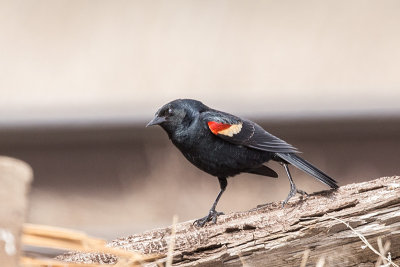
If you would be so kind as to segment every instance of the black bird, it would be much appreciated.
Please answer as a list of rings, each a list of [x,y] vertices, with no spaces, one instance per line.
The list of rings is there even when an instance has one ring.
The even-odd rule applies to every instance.
[[[288,164],[291,164],[332,188],[338,188],[337,182],[305,160],[298,156],[299,151],[291,145],[269,133],[256,123],[227,113],[212,109],[197,100],[187,99],[178,99],[166,104],[157,111],[154,118],[145,126],[159,125],[165,130],[173,143],[191,163],[200,169],[218,178],[220,186],[220,191],[207,216],[195,221],[196,225],[202,227],[209,221],[216,222],[218,216],[224,213],[216,212],[216,206],[227,185],[227,178],[243,172],[273,177],[279,177],[276,172],[263,164],[271,160],[277,161],[284,167],[290,182],[290,192],[282,204],[283,207],[295,193],[306,194],[305,192],[296,188],[289,171]]]

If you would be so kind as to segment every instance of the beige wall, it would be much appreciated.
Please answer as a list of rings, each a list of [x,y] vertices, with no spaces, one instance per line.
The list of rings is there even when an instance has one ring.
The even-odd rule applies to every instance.
[[[176,1],[52,1],[1,1],[0,6],[0,39],[1,49],[0,72],[0,124],[31,123],[47,121],[59,123],[98,120],[147,120],[159,105],[174,98],[185,97],[198,98],[215,107],[249,116],[271,112],[272,116],[390,113],[399,114],[400,84],[400,1],[370,1]]]

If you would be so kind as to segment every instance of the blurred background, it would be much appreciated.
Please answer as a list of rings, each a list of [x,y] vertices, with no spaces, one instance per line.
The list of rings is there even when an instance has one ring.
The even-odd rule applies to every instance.
[[[32,165],[35,177],[30,196],[29,222],[81,229],[91,234],[110,239],[170,224],[175,213],[181,221],[199,218],[206,215],[219,190],[217,179],[194,168],[170,142],[160,127],[144,128],[160,106],[176,98],[195,98],[212,107],[254,120],[271,132],[299,148],[304,157],[333,177],[342,185],[400,173],[400,2],[396,0],[370,1],[361,0],[349,1],[203,1],[16,1],[0,1],[0,154],[16,157]],[[289,190],[289,183],[279,164],[269,163],[280,174],[280,179],[271,179],[246,173],[228,180],[228,188],[217,209],[226,213],[250,209],[267,202],[284,200]],[[293,170],[296,183],[301,189],[310,192],[327,188],[310,177]]]

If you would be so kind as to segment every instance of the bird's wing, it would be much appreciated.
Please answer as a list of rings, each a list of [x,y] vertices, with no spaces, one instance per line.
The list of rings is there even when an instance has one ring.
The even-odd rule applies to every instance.
[[[215,110],[203,112],[202,119],[206,124],[209,130],[215,135],[225,140],[234,144],[241,145],[260,150],[278,153],[296,153],[300,152],[296,148],[266,131],[259,125],[251,121],[237,117],[233,115]]]

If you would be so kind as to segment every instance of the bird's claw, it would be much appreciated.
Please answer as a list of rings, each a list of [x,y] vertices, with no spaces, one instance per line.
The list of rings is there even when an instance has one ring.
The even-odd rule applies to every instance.
[[[214,210],[210,210],[208,215],[204,217],[194,221],[193,225],[200,227],[203,227],[206,223],[210,221],[214,224],[216,223],[217,219],[217,217],[225,214],[222,212],[218,212]]]
[[[308,196],[310,195],[306,192],[302,190],[298,189],[296,189],[296,192],[301,195],[303,196],[306,195],[304,196]]]
[[[286,205],[290,198],[296,195],[296,193],[300,194],[302,196],[308,196],[310,195],[306,192],[302,190],[295,188],[291,189],[291,190],[286,198],[282,203],[282,208]]]

